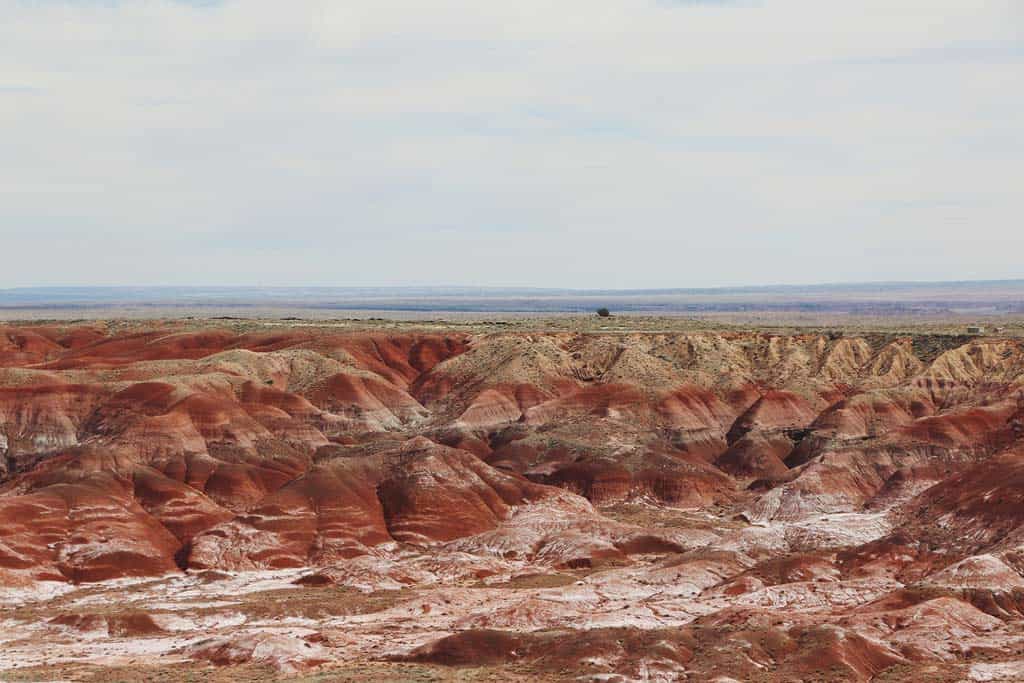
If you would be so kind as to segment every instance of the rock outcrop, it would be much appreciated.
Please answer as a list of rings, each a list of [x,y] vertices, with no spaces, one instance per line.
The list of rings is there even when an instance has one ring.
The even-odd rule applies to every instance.
[[[1,613],[0,666],[46,663],[29,643],[48,637],[48,657],[118,666],[159,653],[192,668],[213,664],[289,675],[326,666],[486,667],[509,680],[579,679],[598,680],[998,680],[1024,670],[1024,394],[1024,347],[1017,339],[923,340],[910,337],[727,332],[590,334],[498,332],[354,332],[274,325],[261,332],[154,322],[125,331],[100,323],[0,328],[0,589],[13,607]]]

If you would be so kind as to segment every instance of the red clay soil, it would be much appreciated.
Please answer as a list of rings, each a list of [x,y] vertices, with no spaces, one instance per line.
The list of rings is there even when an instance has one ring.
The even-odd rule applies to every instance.
[[[331,333],[299,328],[263,333],[160,325],[121,335],[98,323],[0,329],[0,589],[14,591],[7,625],[59,644],[81,641],[75,656],[102,663],[131,641],[138,657],[172,656],[216,666],[269,667],[284,676],[354,661],[423,666],[455,677],[462,666],[541,680],[889,680],[926,675],[949,680],[1024,680],[1024,350],[1017,341],[981,338],[921,360],[911,338],[872,343],[856,337],[746,333],[716,334]],[[201,585],[211,606],[152,614],[123,596],[142,579],[182,586]],[[215,611],[267,577],[281,577],[301,615],[276,602],[277,616],[295,617],[270,628],[250,602]],[[26,595],[56,595],[64,590],[97,591],[122,607],[95,609],[96,601],[57,603],[45,620]],[[33,661],[17,638],[0,659],[0,670]],[[381,602],[342,609],[330,602],[355,591]],[[329,589],[318,608],[297,596]]]

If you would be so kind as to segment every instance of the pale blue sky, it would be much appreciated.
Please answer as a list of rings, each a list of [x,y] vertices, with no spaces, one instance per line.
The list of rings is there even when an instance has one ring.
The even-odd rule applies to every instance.
[[[249,0],[234,2],[0,0],[0,242],[4,256],[0,287],[69,284],[473,285],[626,288],[885,280],[998,279],[1024,276],[1024,4],[1016,0],[764,0],[747,2],[654,0],[473,2]]]

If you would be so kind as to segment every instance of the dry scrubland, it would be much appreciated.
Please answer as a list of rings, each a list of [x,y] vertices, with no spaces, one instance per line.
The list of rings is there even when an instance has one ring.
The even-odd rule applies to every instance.
[[[0,678],[7,680],[237,681],[276,678],[314,681],[676,681],[1009,681],[1024,680],[1024,330],[1020,318],[775,316],[761,324],[724,314],[704,317],[464,317],[450,321],[225,319],[12,322],[0,332]],[[997,334],[965,335],[968,322],[1003,327]]]

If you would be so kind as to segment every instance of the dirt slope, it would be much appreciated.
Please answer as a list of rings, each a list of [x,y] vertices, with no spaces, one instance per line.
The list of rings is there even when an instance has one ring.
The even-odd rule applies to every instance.
[[[5,596],[0,667],[82,677],[70,661],[111,671],[131,660],[170,677],[212,666],[288,677],[309,670],[413,670],[442,679],[462,677],[470,666],[508,680],[896,680],[925,675],[938,680],[1024,680],[1024,498],[1024,347],[1019,340],[974,338],[925,358],[916,339],[735,332],[580,334],[568,332],[333,332],[299,328],[247,333],[166,323],[122,333],[100,324],[0,329],[0,590]]]

